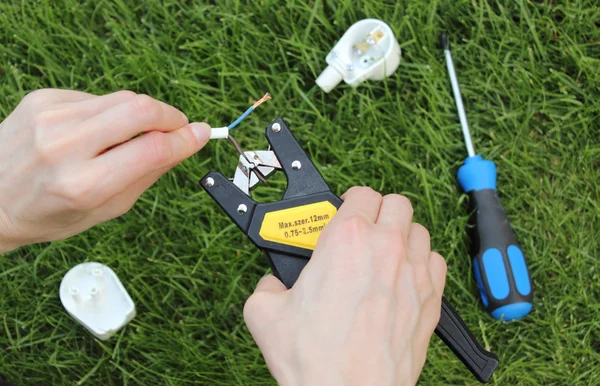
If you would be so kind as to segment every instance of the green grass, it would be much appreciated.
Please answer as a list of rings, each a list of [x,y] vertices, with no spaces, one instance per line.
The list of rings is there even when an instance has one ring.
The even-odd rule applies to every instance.
[[[251,116],[236,133],[248,150],[266,147],[262,131],[271,120],[283,116],[338,195],[354,184],[407,195],[413,201],[416,220],[431,229],[433,247],[446,257],[449,268],[446,295],[485,347],[496,352],[502,361],[491,383],[497,385],[600,385],[600,118],[600,10],[595,0],[493,2],[489,0],[361,2],[351,0],[227,1],[203,3],[192,1],[13,1],[0,3],[0,118],[5,118],[27,92],[42,87],[72,88],[100,95],[126,88],[161,99],[183,110],[190,119],[225,125],[267,90],[275,97]],[[65,241],[26,247],[0,258],[0,376],[21,385],[80,384],[115,385],[274,384],[243,321],[241,308],[256,282],[267,270],[262,256],[199,187],[198,180],[211,169],[232,175],[236,162],[234,151],[226,142],[216,142],[160,179],[128,214]],[[475,295],[464,230],[467,223],[466,198],[457,187],[454,174],[466,155],[443,60],[436,38],[444,28],[452,31],[453,52],[477,151],[497,163],[499,192],[529,262],[535,289],[534,312],[523,321],[499,323],[483,312]],[[138,317],[108,342],[97,341],[66,314],[58,298],[59,282],[68,269],[83,261],[100,261],[116,271],[137,304]],[[355,90],[341,84],[329,95],[320,91],[313,81],[325,67],[324,56],[351,23],[368,16],[389,22],[403,48],[403,63],[387,81],[367,83]],[[477,384],[458,359],[434,336],[420,385]],[[281,180],[260,192],[264,200],[281,196],[286,182]]]

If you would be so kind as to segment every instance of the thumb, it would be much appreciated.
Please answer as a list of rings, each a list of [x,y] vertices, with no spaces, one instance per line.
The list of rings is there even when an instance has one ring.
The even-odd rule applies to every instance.
[[[193,122],[179,129],[166,133],[165,134],[167,142],[169,142],[173,150],[173,154],[177,161],[179,162],[191,156],[200,150],[206,145],[210,138],[211,132],[209,124],[203,123]]]
[[[262,278],[258,283],[254,292],[255,293],[263,292],[274,293],[280,293],[286,291],[287,289],[283,283],[272,274],[268,274]]]

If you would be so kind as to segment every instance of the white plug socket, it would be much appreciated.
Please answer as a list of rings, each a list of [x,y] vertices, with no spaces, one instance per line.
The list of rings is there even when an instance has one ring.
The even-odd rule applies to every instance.
[[[134,303],[115,273],[108,267],[97,262],[81,263],[69,270],[62,280],[59,291],[62,304],[70,315],[93,334],[101,340],[107,340],[134,317],[136,313]]]
[[[356,87],[366,80],[380,80],[393,74],[399,65],[401,56],[401,49],[390,27],[382,21],[377,19],[364,19],[352,25],[336,44],[326,58],[328,66],[319,76],[316,81],[317,85],[328,93],[343,80],[352,87]]]

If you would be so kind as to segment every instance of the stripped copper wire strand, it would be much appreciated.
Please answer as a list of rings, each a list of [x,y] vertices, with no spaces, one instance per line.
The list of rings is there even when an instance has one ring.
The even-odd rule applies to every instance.
[[[263,103],[269,100],[271,100],[271,97],[269,93],[267,92],[266,94],[252,105],[253,109],[255,109]]]

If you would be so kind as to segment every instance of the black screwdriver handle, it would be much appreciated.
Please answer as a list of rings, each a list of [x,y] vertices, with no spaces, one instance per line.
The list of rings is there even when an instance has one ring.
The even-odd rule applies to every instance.
[[[469,192],[470,204],[472,213],[470,235],[474,274],[480,294],[483,305],[494,318],[508,321],[521,318],[528,314],[532,308],[533,293],[531,283],[530,275],[524,255],[517,241],[506,214],[494,189],[485,189]]]
[[[485,350],[479,345],[462,319],[454,309],[450,305],[444,297],[442,297],[442,307],[440,320],[435,331],[440,338],[472,373],[480,382],[488,382],[499,363],[498,357],[494,354]]]

